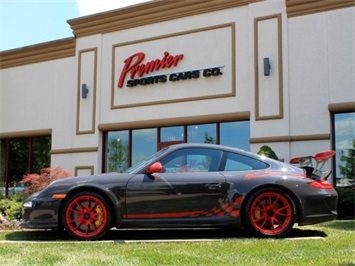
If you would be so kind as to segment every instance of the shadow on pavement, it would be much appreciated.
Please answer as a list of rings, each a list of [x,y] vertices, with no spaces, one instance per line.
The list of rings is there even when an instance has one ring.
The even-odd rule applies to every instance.
[[[249,238],[255,238],[245,230],[227,229],[158,229],[122,229],[120,230],[110,230],[109,233],[101,241],[131,241],[140,240],[144,241],[151,240],[197,240],[227,240]],[[64,232],[49,230],[25,230],[21,231],[12,231],[5,235],[6,241],[54,241],[74,241]],[[294,228],[290,232],[286,237],[294,239],[309,237],[324,237],[328,236],[322,231],[314,230],[305,230]]]

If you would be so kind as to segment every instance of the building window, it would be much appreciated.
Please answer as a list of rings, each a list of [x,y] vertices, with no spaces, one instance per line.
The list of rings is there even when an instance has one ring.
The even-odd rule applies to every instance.
[[[248,121],[240,121],[236,122],[230,122],[220,123],[220,144],[223,145],[229,146],[241,149],[248,151],[250,151],[250,141],[249,143],[250,135],[250,122]]]
[[[142,161],[157,151],[157,143],[158,145],[157,138],[157,129],[155,128],[153,129],[146,129],[132,130],[132,152],[131,156],[132,160],[132,165],[134,165]]]
[[[351,112],[347,113],[342,113],[334,114],[334,144],[336,152],[335,161],[335,168],[336,186],[349,186],[354,183],[355,171],[355,112]]]
[[[187,142],[190,143],[208,143],[213,144],[217,143],[217,138],[216,133],[217,135],[216,128],[216,124],[201,124],[199,125],[189,125],[187,131]]]
[[[39,137],[22,138],[12,139],[2,139],[0,142],[0,194],[8,195],[9,192],[13,192],[21,190],[23,185],[19,183],[23,178],[24,175],[31,173],[40,173],[41,169],[50,167],[50,160],[51,136],[41,136]]]
[[[110,131],[104,134],[106,147],[104,157],[104,164],[103,172],[123,172],[129,167],[138,163],[165,146],[186,142],[191,143],[212,143],[225,145],[239,148],[250,151],[250,121],[236,121],[234,122],[213,123],[205,124],[183,125],[167,127],[116,131]]]
[[[161,128],[160,137],[160,142],[166,142],[179,141],[183,141],[184,139],[184,127],[182,126],[174,126],[172,127],[163,127]]]
[[[106,172],[123,172],[128,168],[129,164],[129,133],[129,130],[108,132],[107,142],[107,146],[106,148],[107,152],[106,167]]]

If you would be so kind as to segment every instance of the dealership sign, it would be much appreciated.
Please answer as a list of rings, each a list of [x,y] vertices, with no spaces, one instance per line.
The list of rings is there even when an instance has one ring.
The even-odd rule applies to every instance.
[[[202,75],[204,77],[218,76],[223,74],[220,69],[225,66],[216,66],[177,72],[173,72],[166,74],[154,75],[153,72],[166,69],[169,69],[177,66],[184,58],[184,54],[172,55],[168,52],[164,52],[164,56],[160,59],[156,59],[145,63],[142,63],[145,57],[145,53],[139,52],[130,56],[124,60],[124,65],[118,81],[118,88],[122,88],[126,82],[126,87],[133,87],[139,85],[147,85],[160,83],[164,83],[168,81],[175,82],[180,80],[197,79]]]

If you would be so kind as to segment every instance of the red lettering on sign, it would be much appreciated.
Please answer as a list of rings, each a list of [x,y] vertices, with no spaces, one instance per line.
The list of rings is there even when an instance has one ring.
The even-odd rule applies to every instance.
[[[118,87],[122,89],[126,77],[129,73],[130,79],[134,79],[136,74],[141,78],[144,74],[148,74],[152,72],[156,71],[160,69],[169,68],[173,66],[177,66],[178,62],[183,59],[183,54],[176,55],[174,56],[169,54],[169,52],[164,52],[164,57],[161,59],[156,59],[146,63],[141,64],[145,57],[145,53],[139,52],[132,55],[125,60],[124,61],[125,64],[121,72],[118,83]]]

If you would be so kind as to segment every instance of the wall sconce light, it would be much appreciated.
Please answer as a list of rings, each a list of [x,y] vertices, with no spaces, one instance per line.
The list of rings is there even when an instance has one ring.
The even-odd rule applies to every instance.
[[[271,65],[270,64],[270,60],[269,58],[265,58],[263,59],[264,71],[264,76],[269,76],[270,74]]]
[[[87,95],[89,91],[86,84],[82,84],[81,87],[81,91],[82,99],[86,99],[87,97]]]

